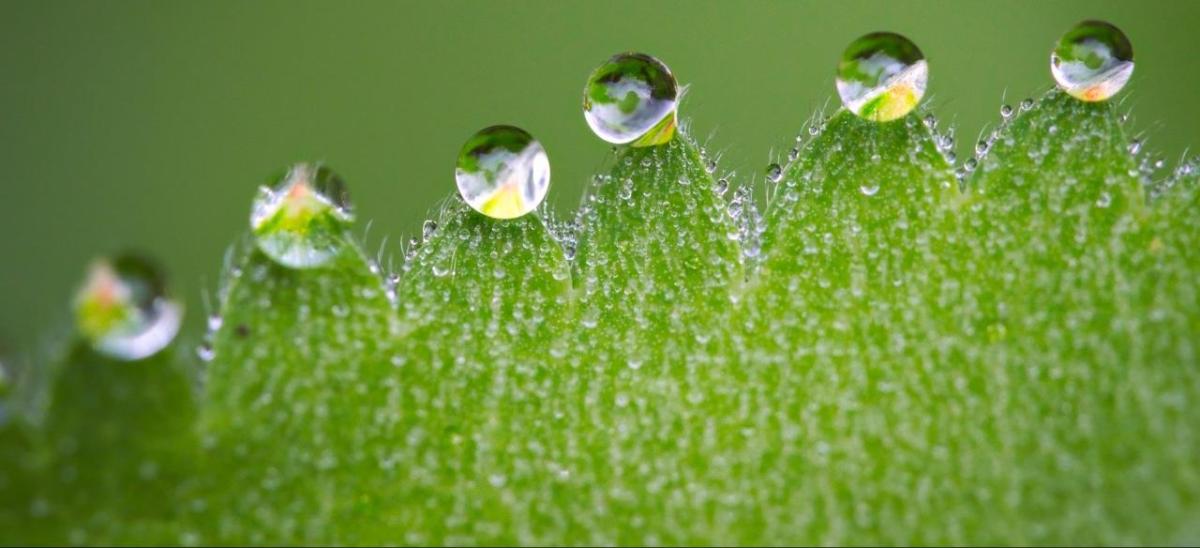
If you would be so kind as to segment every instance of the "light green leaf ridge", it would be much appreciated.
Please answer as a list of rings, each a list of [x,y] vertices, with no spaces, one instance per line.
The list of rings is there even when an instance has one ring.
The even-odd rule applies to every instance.
[[[742,212],[727,207],[702,151],[683,127],[669,144],[653,147],[620,149],[614,154],[609,172],[594,177],[578,216],[578,248],[574,270],[578,300],[578,324],[594,333],[582,338],[593,361],[606,367],[630,366],[664,367],[697,346],[696,337],[719,331],[737,296],[743,275],[742,232],[732,217]]]
[[[573,368],[561,361],[567,348],[572,294],[569,268],[562,249],[536,214],[500,222],[472,211],[455,196],[424,228],[422,242],[410,252],[397,292],[401,317],[406,333],[392,362],[384,413],[396,416],[381,473],[388,479],[378,501],[384,511],[367,511],[360,516],[369,542],[457,544],[470,541],[491,544],[546,542],[546,523],[535,522],[535,516],[557,511],[552,498],[567,456],[563,440],[569,438],[554,418],[564,404],[560,384]]]
[[[209,487],[196,520],[200,539],[210,542],[330,542],[343,536],[336,519],[372,482],[366,471],[376,471],[373,440],[389,438],[391,422],[379,416],[386,400],[385,384],[394,374],[394,343],[401,330],[388,291],[373,263],[347,234],[337,256],[321,268],[297,270],[280,266],[255,249],[244,253],[230,267],[220,303],[220,327],[212,335],[213,358],[207,369],[206,400],[201,425],[207,450]]]
[[[195,477],[198,443],[195,434],[196,403],[189,369],[173,345],[143,360],[122,361],[102,356],[85,343],[76,340],[53,372],[42,440],[49,452],[38,499],[33,501],[32,518],[24,528],[31,542],[90,544],[142,542],[178,542],[175,525],[185,512],[177,497]]]

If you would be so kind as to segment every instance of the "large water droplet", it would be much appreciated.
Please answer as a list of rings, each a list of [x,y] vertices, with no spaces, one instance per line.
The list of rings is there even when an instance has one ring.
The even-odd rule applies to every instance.
[[[847,47],[838,66],[836,78],[837,90],[845,107],[856,115],[868,120],[883,122],[902,118],[916,107],[924,95],[928,78],[928,66],[921,51],[908,39],[895,33],[879,32],[860,37]]]
[[[591,74],[584,90],[583,105],[585,119],[595,134],[608,143],[629,144],[636,147],[664,144],[671,140],[675,133],[678,91],[676,80],[666,65],[654,57],[639,53],[621,53],[610,58]]]
[[[1123,32],[1115,26],[1103,21],[1085,21],[1078,24],[1062,36],[1051,53],[1051,72],[1058,86],[1073,97],[1088,102],[1103,101],[1115,95],[1126,85],[1134,70],[1133,51],[1131,44]]]
[[[74,307],[76,326],[83,337],[98,351],[111,357],[123,360],[137,360],[153,355],[169,344],[178,332],[182,315],[182,305],[168,297],[163,274],[157,266],[142,257],[130,254],[123,254],[110,259],[98,259],[91,264],[86,278],[75,298]]]
[[[295,165],[273,188],[262,187],[253,205],[250,222],[258,248],[270,258],[287,267],[300,269],[321,266],[334,257],[341,248],[345,231],[353,220],[353,216],[345,183],[329,169],[323,166],[312,166],[304,163]]]
[[[510,219],[520,217],[534,210],[546,196],[550,181],[550,165],[546,152],[540,143],[524,130],[511,126],[500,125],[486,128],[469,138],[460,151],[455,172],[457,188],[463,199],[475,210],[489,217],[500,219]]]

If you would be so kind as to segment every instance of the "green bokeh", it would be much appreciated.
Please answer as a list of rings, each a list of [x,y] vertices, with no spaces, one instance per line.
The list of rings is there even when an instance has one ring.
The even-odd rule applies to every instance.
[[[631,49],[652,53],[667,62],[682,84],[690,84],[680,114],[723,155],[722,167],[737,170],[741,182],[758,178],[774,153],[784,153],[806,117],[823,104],[835,104],[834,67],[847,43],[867,32],[892,29],[914,40],[930,61],[929,101],[945,122],[957,125],[962,157],[984,126],[996,122],[1001,102],[1014,103],[1051,85],[1048,52],[1060,34],[1083,18],[1107,19],[1122,28],[1133,42],[1137,66],[1132,83],[1119,99],[1136,109],[1136,126],[1171,163],[1200,139],[1200,104],[1191,99],[1200,85],[1200,65],[1187,47],[1200,20],[1200,2],[1093,2],[948,2],[707,3],[687,2],[368,3],[230,2],[5,2],[0,5],[0,156],[4,163],[0,215],[0,347],[32,352],[43,332],[60,332],[68,323],[70,296],[92,256],[131,246],[152,253],[170,268],[176,291],[190,304],[189,332],[200,330],[201,289],[215,287],[225,246],[247,229],[251,199],[263,177],[297,161],[324,161],[347,179],[361,227],[373,220],[372,244],[389,235],[388,252],[397,256],[400,240],[417,233],[429,209],[454,190],[454,158],[465,139],[484,126],[505,123],[521,126],[544,143],[553,165],[550,201],[561,212],[577,204],[583,183],[605,158],[609,146],[592,136],[581,115],[581,92],[589,72],[614,53]]]

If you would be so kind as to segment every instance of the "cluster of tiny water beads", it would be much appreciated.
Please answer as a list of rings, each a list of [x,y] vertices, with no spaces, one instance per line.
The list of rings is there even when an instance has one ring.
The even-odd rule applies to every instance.
[[[346,231],[354,219],[346,186],[343,180],[326,167],[301,164],[294,165],[275,187],[262,186],[253,204],[250,220],[250,224],[258,249],[273,260],[290,268],[300,269],[315,268],[326,264],[342,250]]]
[[[544,199],[548,191],[550,180],[550,164],[543,146],[526,131],[512,126],[499,125],[483,129],[468,139],[459,153],[455,171],[456,186],[464,201],[478,212],[495,219],[514,219],[533,211]]]
[[[119,360],[139,360],[157,353],[172,341],[179,329],[182,317],[182,306],[168,296],[164,276],[157,266],[146,259],[132,254],[124,254],[109,258],[96,259],[90,266],[85,281],[77,293],[74,306],[76,326],[80,334],[100,353]]]

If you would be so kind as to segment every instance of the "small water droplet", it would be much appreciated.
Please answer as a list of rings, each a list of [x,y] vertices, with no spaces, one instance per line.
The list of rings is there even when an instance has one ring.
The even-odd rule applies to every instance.
[[[783,174],[782,169],[778,163],[773,163],[768,165],[766,171],[766,175],[768,180],[774,183],[778,183],[781,179]]]
[[[708,160],[705,165],[705,170],[710,174],[715,172],[717,168],[717,164],[715,160]]]
[[[877,182],[866,182],[861,184],[859,188],[861,193],[866,196],[873,196],[878,193],[881,185]]]
[[[168,345],[178,332],[182,317],[182,306],[168,296],[164,276],[158,266],[141,256],[125,254],[108,259],[98,259],[91,264],[85,282],[77,292],[74,305],[76,325],[80,333],[101,353],[122,360],[139,360],[153,355]]]
[[[729,181],[725,178],[721,178],[714,183],[713,190],[717,195],[724,195],[727,191],[729,187]]]
[[[427,242],[436,232],[438,228],[437,222],[430,220],[425,220],[422,227],[422,239]]]
[[[1003,119],[1008,119],[1012,117],[1014,113],[1014,110],[1012,106],[1007,104],[1001,105],[1000,113]]]
[[[1129,144],[1127,149],[1130,155],[1137,155],[1141,150],[1143,144],[1142,140],[1138,139],[1133,139]]]
[[[1051,54],[1051,72],[1058,86],[1073,97],[1088,102],[1103,101],[1117,94],[1128,82],[1134,70],[1132,45],[1122,31],[1110,23],[1090,20],[1077,24],[1060,38]]]
[[[1020,102],[1020,107],[1022,111],[1029,111],[1033,109],[1034,105],[1034,100],[1031,98],[1025,98]]]
[[[788,157],[789,161],[793,162],[797,160],[800,154],[800,149],[794,146],[789,152]]]
[[[223,319],[221,315],[217,314],[211,314],[207,319],[207,327],[210,332],[214,332],[220,329],[223,323]]]
[[[545,198],[550,182],[550,164],[545,151],[540,143],[524,130],[511,126],[500,125],[485,128],[469,138],[460,151],[455,172],[456,185],[461,196],[476,211],[494,219],[510,219],[520,217],[534,210]]]
[[[583,94],[583,107],[585,119],[594,133],[604,141],[615,144],[628,144],[635,147],[659,145],[671,141],[675,133],[678,87],[674,76],[666,65],[652,56],[639,53],[622,53],[612,57],[591,73]]]
[[[1106,208],[1110,206],[1112,201],[1111,193],[1106,192],[1102,192],[1098,197],[1095,203],[1096,206],[1100,208]]]
[[[931,130],[936,129],[938,123],[935,114],[927,114],[923,120],[924,125]]]
[[[214,357],[214,350],[211,344],[206,342],[199,345],[196,350],[198,358],[204,362],[211,362]]]
[[[865,119],[880,122],[891,121],[905,116],[916,107],[924,95],[928,78],[928,66],[922,53],[910,40],[898,34],[886,32],[866,34],[853,42],[845,50],[837,69],[836,86],[842,102],[848,110]]]

